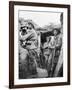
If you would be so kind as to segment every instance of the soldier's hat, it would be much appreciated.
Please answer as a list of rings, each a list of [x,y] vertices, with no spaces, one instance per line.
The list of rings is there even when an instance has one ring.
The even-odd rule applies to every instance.
[[[57,33],[57,34],[61,33],[61,25],[59,23],[57,26],[56,24],[53,28],[52,32],[53,34],[56,29]]]

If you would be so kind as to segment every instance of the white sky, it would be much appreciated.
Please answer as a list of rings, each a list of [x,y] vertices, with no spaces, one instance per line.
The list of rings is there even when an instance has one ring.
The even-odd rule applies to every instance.
[[[50,12],[36,12],[32,11],[34,12],[30,11],[19,11],[19,17],[21,18],[28,19],[32,19],[35,23],[41,27],[50,23],[59,24],[60,24],[60,14],[62,13]]]

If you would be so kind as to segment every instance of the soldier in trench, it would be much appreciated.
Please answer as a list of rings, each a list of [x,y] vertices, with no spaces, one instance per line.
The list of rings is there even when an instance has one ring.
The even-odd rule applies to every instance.
[[[58,28],[57,28],[53,30],[53,36],[49,36],[47,39],[47,41],[44,45],[44,54],[46,62],[46,64],[48,72],[48,77],[52,77],[53,73],[58,61],[58,58],[61,46],[62,42],[62,40],[60,36],[60,32]]]
[[[35,57],[37,54],[35,50],[36,48],[37,50],[37,34],[32,23],[30,22],[23,22],[23,26],[22,24],[21,26],[19,34],[19,51],[20,65],[20,78],[28,78],[29,76],[29,72],[32,74],[36,74],[36,65],[37,65]]]

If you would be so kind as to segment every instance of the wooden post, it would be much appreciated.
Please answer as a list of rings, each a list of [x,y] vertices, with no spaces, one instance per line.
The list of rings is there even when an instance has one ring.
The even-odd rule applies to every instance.
[[[59,59],[56,67],[54,73],[53,77],[57,77],[59,71],[63,63],[63,51],[61,47],[61,49]]]

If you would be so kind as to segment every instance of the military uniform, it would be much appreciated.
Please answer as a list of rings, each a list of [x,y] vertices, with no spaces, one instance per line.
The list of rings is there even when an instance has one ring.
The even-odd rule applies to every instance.
[[[62,38],[60,34],[56,36],[52,36],[48,37],[50,38],[50,41],[45,43],[44,46],[45,46],[44,53],[44,54],[47,58],[47,64],[48,74],[50,74],[51,70],[51,68],[55,68],[56,63],[57,65],[58,59],[58,58],[61,46],[62,42]],[[53,65],[53,66],[52,67],[52,65]]]
[[[22,43],[20,42],[21,43],[19,47],[20,59],[20,61],[21,69],[23,73],[28,73],[30,71],[31,74],[35,74],[36,73],[36,72],[35,68],[36,70],[36,65],[35,58],[37,54],[36,53],[35,49],[39,48],[36,46],[38,46],[37,43],[37,37],[38,39],[36,31],[33,29],[29,30],[24,36],[20,36],[20,38],[18,39],[22,40]],[[26,74],[26,77],[24,77],[24,74],[23,77],[26,78],[27,76]],[[23,71],[22,69],[23,67]],[[26,72],[24,72],[24,71],[25,71]],[[35,73],[34,72],[35,70]]]

